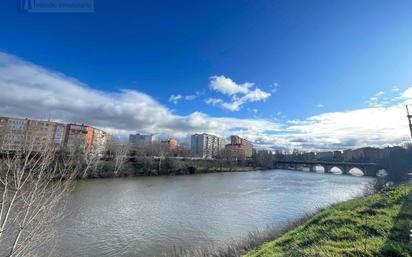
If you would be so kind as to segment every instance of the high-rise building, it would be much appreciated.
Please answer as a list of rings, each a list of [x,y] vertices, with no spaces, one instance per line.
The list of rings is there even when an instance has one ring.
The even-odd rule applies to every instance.
[[[200,134],[195,134],[191,136],[191,150],[193,155],[199,157],[211,159],[211,158],[215,158],[220,156],[224,148],[225,142],[225,140],[214,135],[206,134],[207,133],[204,133]]]

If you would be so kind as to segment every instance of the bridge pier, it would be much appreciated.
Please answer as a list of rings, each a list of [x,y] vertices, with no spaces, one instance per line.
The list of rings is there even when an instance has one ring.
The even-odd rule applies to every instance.
[[[375,176],[377,175],[377,171],[378,171],[377,167],[364,167],[366,166],[362,167],[362,169],[364,176]]]
[[[341,170],[342,170],[342,174],[346,174],[345,175],[349,174],[349,171],[353,168],[350,166],[344,165],[346,166],[343,166]]]
[[[311,172],[315,172],[316,170],[315,169],[315,165],[311,164],[309,166],[309,171]]]
[[[312,172],[316,172],[316,165],[312,164],[310,164],[309,167],[309,171]]]

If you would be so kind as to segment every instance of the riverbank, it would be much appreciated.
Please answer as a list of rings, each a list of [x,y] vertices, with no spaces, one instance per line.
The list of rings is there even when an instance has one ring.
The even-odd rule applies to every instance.
[[[168,256],[175,257],[204,257],[208,256],[223,257],[284,257],[294,256],[298,257],[339,256],[391,256],[408,257],[412,256],[412,248],[409,230],[412,226],[412,181],[410,183],[395,187],[386,189],[379,192],[332,205],[313,215],[309,215],[287,225],[282,229],[272,228],[251,233],[243,240],[231,243],[219,248],[199,249],[190,251],[176,250]]]
[[[144,176],[171,176],[182,175],[199,174],[225,172],[245,172],[269,169],[267,168],[254,166],[246,162],[230,162],[223,160],[208,160],[204,159],[194,160],[176,159],[166,158],[161,161],[150,158],[134,158],[136,159],[126,161],[121,168],[116,171],[115,165],[115,161],[111,160],[101,160],[97,162],[94,169],[89,169],[86,175],[84,174],[79,174],[78,179],[99,178],[125,177]]]
[[[381,191],[368,196],[362,197],[333,205],[321,211],[304,224],[290,231],[276,240],[267,243],[245,255],[247,257],[307,256],[412,256],[412,248],[409,230],[412,226],[412,181],[410,183]]]

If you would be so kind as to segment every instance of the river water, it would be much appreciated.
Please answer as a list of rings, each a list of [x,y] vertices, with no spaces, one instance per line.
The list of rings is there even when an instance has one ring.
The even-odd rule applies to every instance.
[[[237,173],[221,173],[181,176],[147,177],[101,179],[78,181],[68,203],[67,214],[59,225],[58,232],[57,252],[59,256],[71,257],[78,256],[140,256],[145,257],[158,256],[175,247],[191,248],[220,244],[229,240],[238,240],[252,231],[270,226],[282,227],[287,223],[319,208],[340,201],[352,198],[361,193],[368,183],[372,182],[373,178],[279,170]]]

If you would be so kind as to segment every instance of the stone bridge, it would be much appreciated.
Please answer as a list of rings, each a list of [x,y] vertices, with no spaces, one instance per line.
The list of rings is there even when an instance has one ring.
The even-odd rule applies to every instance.
[[[364,176],[376,176],[379,169],[376,163],[357,163],[347,162],[311,161],[288,161],[277,161],[276,168],[281,169],[285,169],[302,170],[304,167],[309,168],[309,171],[314,172],[316,171],[315,167],[320,166],[324,168],[324,173],[332,173],[332,168],[339,168],[342,172],[342,174],[349,174],[349,171],[354,168],[358,168],[363,172]]]

